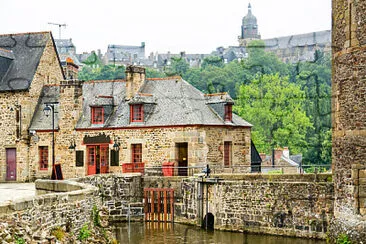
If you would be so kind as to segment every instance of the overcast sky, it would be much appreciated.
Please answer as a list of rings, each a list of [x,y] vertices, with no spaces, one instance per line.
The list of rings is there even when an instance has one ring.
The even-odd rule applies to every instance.
[[[108,44],[137,45],[146,42],[146,56],[151,52],[165,53],[169,51],[176,53],[183,51],[190,53],[209,53],[220,46],[234,46],[238,44],[237,38],[240,34],[242,17],[247,14],[248,2],[252,4],[252,12],[257,17],[259,30],[263,38],[268,38],[331,29],[331,0],[173,0],[100,0],[96,1],[88,0],[0,0],[0,33],[13,33],[52,30],[54,38],[58,38],[58,27],[46,24],[49,22],[66,23],[67,27],[62,29],[62,38],[72,38],[78,53],[85,51],[100,49],[105,52]]]

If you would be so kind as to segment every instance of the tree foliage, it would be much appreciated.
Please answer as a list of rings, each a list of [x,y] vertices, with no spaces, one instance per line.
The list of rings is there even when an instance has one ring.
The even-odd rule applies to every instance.
[[[289,82],[288,77],[281,77],[278,73],[274,75],[257,75],[255,79],[248,84],[241,85],[235,110],[242,117],[254,125],[252,132],[253,141],[259,151],[269,153],[272,148],[288,146],[293,153],[301,153],[307,144],[306,139],[307,131],[312,128],[312,124],[303,107],[303,103],[305,95],[300,86]]]

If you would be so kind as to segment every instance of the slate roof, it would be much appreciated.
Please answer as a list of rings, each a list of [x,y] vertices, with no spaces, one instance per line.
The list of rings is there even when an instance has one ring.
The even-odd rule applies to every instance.
[[[28,33],[16,34],[0,35],[0,48],[3,49],[0,53],[0,92],[9,91],[27,90],[30,86],[44,50],[45,46],[52,36],[50,32],[39,32],[37,33]]]
[[[130,101],[126,101],[121,95],[126,93],[126,83],[122,81],[88,82],[83,84],[83,96],[84,100],[83,109],[83,115],[75,128],[111,127],[127,127],[150,126],[164,126],[187,125],[221,125],[244,126],[253,126],[233,113],[233,123],[226,123],[207,103],[207,98],[201,92],[179,77],[171,77],[169,78],[147,79],[136,96]],[[113,106],[113,112],[103,125],[92,125],[90,117],[90,106],[101,105]],[[144,114],[144,122],[130,123],[129,110],[129,105],[137,99],[142,99],[145,101]],[[97,94],[101,94],[113,97],[113,101],[109,103],[98,101]]]
[[[326,30],[324,31],[314,32],[296,35],[286,36],[268,39],[264,39],[265,44],[267,49],[284,49],[294,47],[308,46],[315,45],[324,46],[331,43],[331,30]]]
[[[134,61],[134,55],[137,55],[138,60],[139,59],[144,59],[145,57],[145,47],[144,45],[140,46],[117,45],[108,45],[107,51],[106,54],[108,60],[111,61],[115,60],[118,61],[128,61],[131,57]]]
[[[53,85],[55,86],[44,86],[41,93],[41,96],[34,113],[29,130],[52,130],[52,116],[46,117],[44,114],[43,110],[45,106],[45,104],[50,103],[59,103],[60,93],[60,88],[61,87]],[[59,108],[60,104],[56,104],[54,105],[55,111],[55,130],[59,129],[58,125],[59,117],[58,118],[59,112]]]
[[[147,79],[135,97],[129,100],[125,100],[126,88],[126,82],[122,80],[99,81],[83,82],[83,109],[82,114],[76,126],[77,129],[116,128],[165,126],[206,125],[222,125],[251,127],[252,125],[233,113],[232,122],[225,122],[223,118],[213,109],[209,100],[219,102],[219,100],[211,97],[210,99],[180,77],[171,77],[169,78],[163,78]],[[51,124],[50,118],[46,118],[42,112],[46,102],[59,102],[59,86],[45,86],[30,127],[30,130],[51,130]],[[138,122],[130,123],[129,110],[130,105],[138,102],[144,102],[144,122]],[[91,124],[91,106],[104,106],[105,114],[105,123],[101,125]],[[221,101],[232,101],[230,97],[226,94]],[[55,128],[57,128],[58,112],[55,116],[56,123]],[[55,110],[57,112],[58,104]]]

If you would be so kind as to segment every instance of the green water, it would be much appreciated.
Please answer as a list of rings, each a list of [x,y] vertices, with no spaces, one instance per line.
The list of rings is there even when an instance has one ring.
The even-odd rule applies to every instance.
[[[119,223],[114,225],[117,240],[122,244],[126,243],[137,244],[141,243],[154,244],[173,244],[177,243],[198,244],[228,243],[233,244],[239,243],[246,244],[314,244],[325,244],[325,241],[296,238],[281,237],[265,235],[256,235],[231,232],[217,231],[206,231],[198,227],[179,224],[138,223],[134,222],[129,225],[126,223]]]

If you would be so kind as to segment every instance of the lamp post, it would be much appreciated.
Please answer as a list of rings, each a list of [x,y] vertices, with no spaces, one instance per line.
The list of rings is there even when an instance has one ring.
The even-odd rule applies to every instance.
[[[48,118],[52,111],[52,170],[51,179],[54,180],[56,179],[55,168],[55,141],[54,128],[55,130],[54,121],[54,116],[55,112],[54,109],[54,105],[57,103],[48,103],[50,104],[46,104],[45,109],[44,107],[43,111],[46,117]]]

